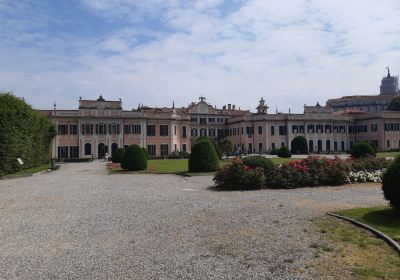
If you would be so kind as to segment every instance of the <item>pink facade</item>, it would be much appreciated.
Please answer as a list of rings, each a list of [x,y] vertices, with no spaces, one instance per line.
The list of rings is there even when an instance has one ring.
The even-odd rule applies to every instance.
[[[227,136],[234,143],[236,152],[245,152],[266,153],[277,147],[286,146],[290,148],[290,144],[294,137],[301,135],[307,139],[310,152],[342,152],[350,150],[356,141],[367,141],[375,144],[379,150],[400,149],[400,112],[336,113],[329,107],[318,106],[304,106],[304,114],[269,114],[264,100],[261,99],[257,108],[257,113],[241,110],[229,104],[221,109],[214,107],[207,103],[203,97],[198,102],[182,108],[152,108],[142,106],[135,110],[127,111],[122,109],[122,101],[107,101],[101,97],[96,100],[79,100],[79,110],[39,110],[52,120],[59,132],[53,144],[53,158],[103,158],[106,152],[111,156],[114,149],[136,144],[146,148],[153,157],[165,156],[175,152],[190,152],[191,146],[198,137],[209,137],[217,141]]]

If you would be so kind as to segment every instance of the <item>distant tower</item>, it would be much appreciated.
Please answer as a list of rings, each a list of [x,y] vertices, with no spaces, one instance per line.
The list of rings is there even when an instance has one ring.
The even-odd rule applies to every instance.
[[[53,106],[54,110],[56,110],[56,103],[55,100]]]
[[[265,101],[262,97],[259,102],[259,106],[257,108],[257,113],[266,114],[267,114],[267,111],[269,107],[265,104]]]
[[[397,95],[399,91],[398,82],[398,76],[391,76],[389,67],[386,67],[387,71],[387,76],[382,78],[381,84],[380,87],[380,95]]]

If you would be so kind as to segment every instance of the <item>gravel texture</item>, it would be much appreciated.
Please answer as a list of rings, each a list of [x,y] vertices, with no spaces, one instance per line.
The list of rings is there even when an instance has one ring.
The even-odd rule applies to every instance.
[[[311,229],[311,219],[331,209],[384,204],[378,184],[356,185],[349,187],[310,188],[291,190],[265,190],[241,192],[215,191],[211,176],[183,177],[172,175],[108,175],[103,162],[63,164],[61,170],[32,177],[0,181],[0,279],[322,279],[306,266],[313,261],[315,242],[321,242],[317,233]]]

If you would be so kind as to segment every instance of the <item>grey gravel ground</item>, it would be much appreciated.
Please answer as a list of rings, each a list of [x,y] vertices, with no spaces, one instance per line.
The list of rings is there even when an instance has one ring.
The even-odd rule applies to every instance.
[[[384,204],[378,185],[287,190],[265,190],[242,192],[226,192],[212,190],[212,177],[204,176],[186,178],[173,175],[107,175],[104,162],[64,164],[61,170],[32,177],[0,181],[0,279],[319,279],[323,278],[305,267],[313,260],[314,249],[311,243],[319,242],[319,236],[311,228],[310,219],[337,208]],[[331,278],[340,280],[340,274]]]

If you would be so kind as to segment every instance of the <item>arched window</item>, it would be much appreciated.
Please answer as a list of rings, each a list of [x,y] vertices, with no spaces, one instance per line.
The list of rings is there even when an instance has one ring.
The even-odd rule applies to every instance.
[[[111,148],[112,155],[114,152],[114,151],[118,149],[118,144],[116,143],[112,143]]]
[[[86,143],[84,147],[85,153],[85,155],[91,155],[92,153],[91,145],[90,143]]]
[[[314,151],[314,145],[313,140],[309,140],[309,151],[312,152]]]
[[[318,144],[318,152],[321,152],[322,150],[322,140],[318,140],[317,144],[318,142],[317,146]]]
[[[326,151],[330,151],[331,149],[331,147],[330,140],[327,140],[326,143]]]

